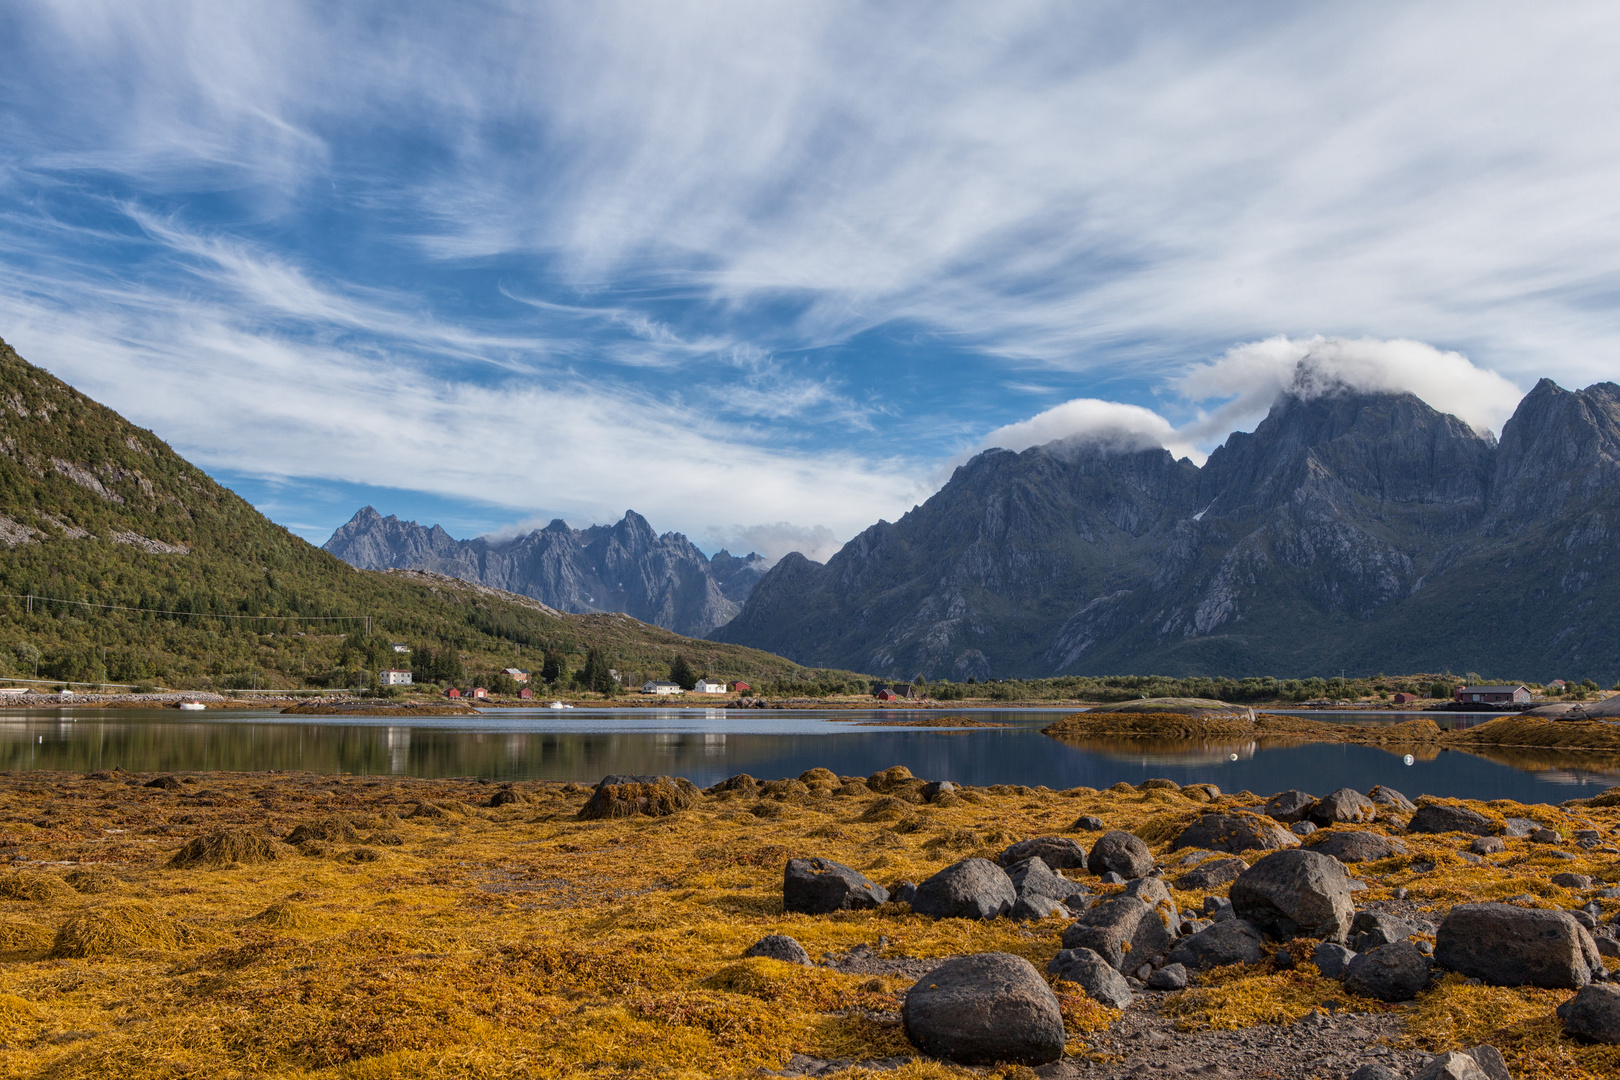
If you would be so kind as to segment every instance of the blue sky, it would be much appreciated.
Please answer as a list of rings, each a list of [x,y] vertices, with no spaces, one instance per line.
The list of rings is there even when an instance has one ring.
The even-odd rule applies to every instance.
[[[1620,19],[1612,5],[585,3],[16,3],[0,7],[0,334],[24,355],[144,425],[280,522],[318,543],[363,503],[473,536],[563,517],[578,526],[635,510],[705,546],[827,555],[862,527],[919,503],[976,449],[1074,436],[1158,443],[1199,458],[1233,429],[1251,427],[1304,366],[1337,382],[1411,390],[1480,427],[1497,427],[1538,376],[1578,386],[1614,376],[1620,332]]]

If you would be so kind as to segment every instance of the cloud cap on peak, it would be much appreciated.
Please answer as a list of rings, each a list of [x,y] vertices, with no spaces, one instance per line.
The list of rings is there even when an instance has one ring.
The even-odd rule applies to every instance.
[[[1140,406],[1091,398],[1077,398],[1047,409],[1026,420],[1003,426],[989,433],[980,444],[982,449],[997,447],[1017,452],[1033,447],[1057,442],[1118,452],[1166,448],[1179,457],[1194,452],[1167,419],[1152,410]]]

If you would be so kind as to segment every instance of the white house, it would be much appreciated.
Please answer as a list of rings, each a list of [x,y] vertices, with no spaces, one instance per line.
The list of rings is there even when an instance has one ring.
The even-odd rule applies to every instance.
[[[645,694],[670,695],[679,695],[685,691],[676,683],[666,682],[646,681],[640,691]]]
[[[699,679],[694,686],[694,692],[708,694],[723,694],[728,693],[728,686],[722,682]]]
[[[391,643],[391,650],[396,653],[408,654],[412,651],[407,644],[394,642],[396,643]]]
[[[379,686],[396,686],[412,684],[412,672],[408,670],[387,669],[379,671]]]

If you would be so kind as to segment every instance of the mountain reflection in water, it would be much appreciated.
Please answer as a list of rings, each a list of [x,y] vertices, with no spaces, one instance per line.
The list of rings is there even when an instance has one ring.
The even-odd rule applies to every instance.
[[[1040,729],[1071,710],[982,710],[970,714],[1006,727],[937,729],[862,725],[862,720],[919,718],[919,712],[808,712],[702,709],[550,710],[493,710],[476,717],[288,718],[267,710],[180,715],[174,710],[18,712],[0,714],[0,769],[86,771],[119,767],[134,772],[260,771],[274,769],[330,773],[568,780],[592,783],[607,773],[681,774],[704,786],[740,771],[768,779],[794,775],[821,765],[841,775],[863,775],[900,763],[919,776],[971,784],[1017,783],[1059,789],[1165,777],[1178,783],[1213,782],[1225,790],[1268,794],[1291,787],[1321,794],[1345,785],[1364,791],[1381,782],[1406,793],[1543,802],[1594,794],[1620,780],[1620,756],[1503,748],[1457,750],[1417,747],[1309,743],[1274,739],[1141,740],[1118,738],[1060,741],[1041,735]]]

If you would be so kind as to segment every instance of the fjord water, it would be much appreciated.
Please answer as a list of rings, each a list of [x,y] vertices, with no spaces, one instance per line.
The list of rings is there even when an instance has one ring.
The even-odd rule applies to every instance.
[[[848,711],[828,712],[641,708],[618,710],[497,709],[472,717],[301,717],[295,722],[269,709],[182,716],[174,710],[71,710],[0,713],[0,769],[89,771],[119,767],[134,772],[297,770],[321,773],[564,780],[593,783],[607,773],[668,773],[705,785],[739,772],[775,779],[822,765],[841,775],[864,775],[900,763],[919,776],[965,783],[1100,787],[1158,777],[1267,794],[1293,787],[1320,794],[1346,785],[1363,791],[1382,783],[1409,794],[1545,802],[1591,795],[1620,780],[1620,759],[1580,753],[1427,751],[1391,750],[1346,744],[1263,744],[1250,740],[1053,740],[1039,729],[1073,710],[976,710],[951,714],[1006,727],[936,728],[883,726],[883,722],[928,720],[919,712]],[[1354,719],[1406,719],[1396,714],[1362,714]],[[1472,718],[1452,716],[1444,722],[1468,724]]]

